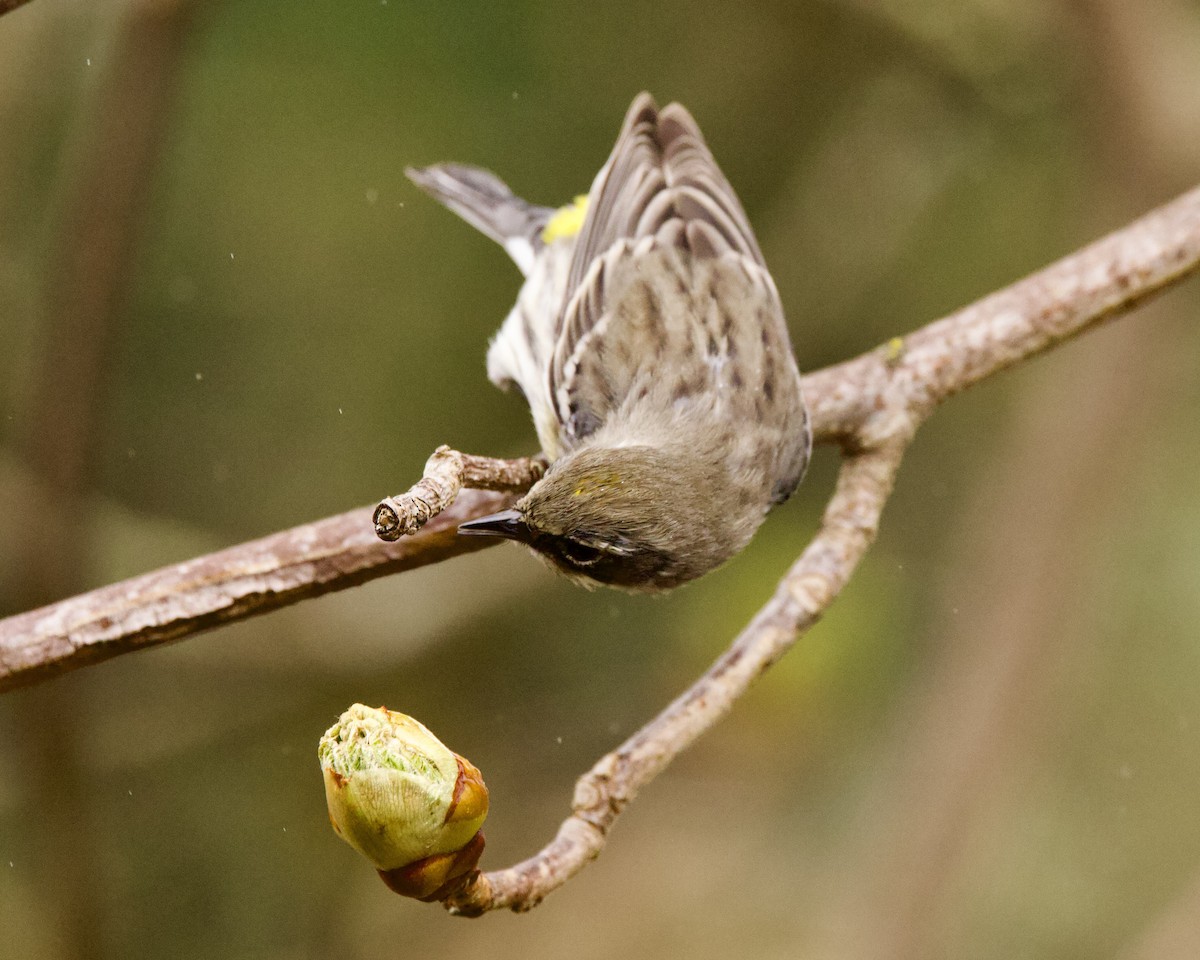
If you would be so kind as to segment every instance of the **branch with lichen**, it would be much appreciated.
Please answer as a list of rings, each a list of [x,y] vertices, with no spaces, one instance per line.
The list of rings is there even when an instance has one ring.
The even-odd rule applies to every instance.
[[[773,597],[710,670],[648,725],[598,763],[578,783],[572,813],[549,845],[525,862],[501,871],[466,874],[443,898],[449,909],[468,916],[499,908],[530,909],[600,853],[609,828],[640,789],[728,711],[748,686],[818,620],[846,583],[873,540],[903,454],[916,429],[944,399],[1126,311],[1200,269],[1200,189],[1195,189],[1121,230],[972,305],[866,354],[807,376],[803,382],[817,441],[839,443],[846,456],[819,532],[780,583]],[[56,672],[194,633],[208,627],[486,546],[490,540],[454,536],[458,523],[503,508],[513,494],[453,490],[451,507],[432,518],[414,535],[390,544],[376,539],[367,510],[344,514],[0,621],[0,690],[27,684]],[[467,463],[443,454],[435,468],[450,471],[450,485],[469,486]],[[525,462],[530,484],[536,479],[533,460]]]

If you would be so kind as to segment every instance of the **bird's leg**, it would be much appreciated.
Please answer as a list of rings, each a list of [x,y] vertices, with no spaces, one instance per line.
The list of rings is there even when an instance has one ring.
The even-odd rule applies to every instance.
[[[422,478],[404,494],[383,499],[372,514],[377,536],[386,541],[394,541],[405,535],[416,533],[426,522],[449,507],[463,488],[510,492],[523,492],[533,485],[545,472],[547,461],[544,455],[511,459],[500,459],[466,454],[443,445],[436,450],[427,461]]]

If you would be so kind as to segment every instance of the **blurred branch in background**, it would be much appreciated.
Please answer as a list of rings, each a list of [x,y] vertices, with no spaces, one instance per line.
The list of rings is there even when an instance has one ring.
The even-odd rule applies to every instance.
[[[37,502],[15,513],[27,523],[18,543],[28,556],[17,568],[24,581],[15,588],[16,597],[58,598],[76,589],[72,559],[81,556],[78,539],[85,527],[79,504],[100,440],[100,420],[105,404],[105,371],[118,335],[117,324],[150,185],[170,115],[181,51],[187,34],[189,4],[184,0],[131,0],[116,7],[111,52],[101,78],[88,96],[80,136],[68,151],[57,243],[44,286],[43,310],[48,322],[41,346],[40,368],[20,445],[43,488],[33,491]],[[64,532],[76,541],[64,557]]]
[[[845,927],[854,927],[862,955],[899,960],[927,956],[938,936],[941,912],[953,899],[967,849],[1014,786],[1017,758],[1033,756],[1062,719],[1052,693],[1059,664],[1092,639],[1079,613],[1088,609],[1089,579],[1084,574],[1088,543],[1107,524],[1139,450],[1127,440],[1137,424],[1156,422],[1175,386],[1165,374],[1172,354],[1193,349],[1194,329],[1181,315],[1174,337],[1152,337],[1126,326],[1074,356],[1068,375],[1048,376],[1024,396],[1013,414],[1014,431],[994,456],[1002,468],[983,480],[959,523],[941,590],[942,600],[926,679],[917,684],[889,726],[896,736],[873,790],[876,800],[857,855],[843,862]],[[1116,0],[1066,0],[1068,34],[1089,69],[1084,75],[1085,132],[1094,140],[1104,183],[1117,191],[1115,198],[1096,193],[1096,206],[1137,209],[1191,177],[1199,159],[1191,136],[1200,112],[1185,122],[1170,107],[1184,101],[1160,83],[1161,38],[1172,36],[1173,0],[1130,8]],[[1193,956],[1200,938],[1195,928],[1188,949],[1170,956]],[[971,643],[961,642],[962,619],[970,615]],[[1079,524],[1078,504],[1087,502],[1090,524]],[[1138,372],[1155,370],[1165,375],[1145,377]],[[1180,913],[1171,927],[1179,937]],[[862,877],[873,878],[864,892]]]
[[[106,9],[97,25],[107,35],[109,53],[84,99],[78,133],[61,162],[59,210],[40,298],[44,325],[38,367],[18,442],[32,471],[33,483],[19,488],[28,500],[13,507],[19,529],[11,547],[15,560],[14,597],[20,606],[44,604],[80,589],[89,527],[84,495],[92,482],[105,405],[105,385],[146,205],[172,109],[180,61],[188,30],[187,0],[129,0]],[[46,902],[58,900],[69,921],[62,933],[64,956],[93,956],[95,936],[105,914],[99,855],[81,768],[80,716],[88,712],[88,703],[77,694],[68,701],[60,688],[40,690],[34,708],[39,722],[28,724],[14,741],[23,753],[21,768],[39,802],[38,842],[44,852],[39,882]],[[12,2],[0,5],[0,14],[15,7]],[[71,863],[69,872],[53,865]]]
[[[26,3],[30,0],[0,0],[0,16],[17,9]]]
[[[1167,906],[1138,940],[1120,953],[1119,960],[1188,960],[1196,956],[1198,939],[1196,930],[1200,913],[1200,874],[1190,878],[1176,899]]]

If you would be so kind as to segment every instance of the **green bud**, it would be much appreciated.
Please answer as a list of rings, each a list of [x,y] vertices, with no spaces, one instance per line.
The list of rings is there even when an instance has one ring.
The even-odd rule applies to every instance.
[[[426,900],[443,899],[476,864],[484,844],[480,830],[488,811],[488,791],[479,772],[471,763],[448,749],[423,724],[401,713],[355,704],[322,736],[317,753],[323,770],[329,817],[336,833],[373,863],[390,888],[404,895]]]

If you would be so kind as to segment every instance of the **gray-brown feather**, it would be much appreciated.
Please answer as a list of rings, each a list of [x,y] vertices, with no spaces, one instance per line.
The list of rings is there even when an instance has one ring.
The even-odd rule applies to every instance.
[[[701,263],[721,263],[716,272],[751,276],[749,297],[772,304],[783,345],[788,341],[777,296],[752,231],[734,191],[720,171],[691,115],[677,103],[657,111],[650,96],[642,93],[631,106],[611,156],[593,185],[584,226],[575,247],[549,375],[550,392],[563,428],[561,448],[570,449],[597,429],[624,400],[636,371],[613,371],[590,383],[580,376],[582,370],[603,371],[603,366],[584,360],[590,352],[609,356],[631,348],[618,346],[630,339],[661,354],[666,348],[659,329],[638,318],[639,298],[651,304],[680,299],[673,292],[635,285],[636,276],[666,263],[672,274],[670,281],[694,301],[683,312],[703,316],[708,308],[696,288]],[[691,316],[671,316],[664,325],[686,330],[693,325]],[[697,374],[688,374],[682,386],[701,389],[705,381]],[[635,350],[629,365],[655,362]],[[754,304],[750,303],[750,312],[739,323],[754,326]],[[615,304],[624,297],[619,317]]]
[[[741,550],[753,535],[769,507],[787,498],[803,476],[811,442],[800,382],[778,294],[738,200],[713,159],[688,112],[674,103],[658,114],[647,96],[632,105],[612,156],[594,184],[587,217],[576,246],[547,381],[560,425],[560,457],[519,506],[535,533],[534,548],[570,576],[636,589],[665,589],[702,575]],[[582,546],[599,549],[585,569],[570,554]]]
[[[778,295],[741,205],[713,158],[691,115],[676,103],[659,110],[644,93],[633,102],[610,157],[592,185],[584,224],[576,240],[541,244],[539,231],[550,211],[517,202],[497,178],[472,168],[444,167],[418,182],[524,260],[525,244],[539,249],[519,298],[488,353],[489,376],[498,383],[517,382],[529,401],[550,469],[517,505],[527,527],[526,542],[557,568],[583,583],[605,583],[636,590],[667,589],[706,573],[745,547],[771,505],[786,499],[803,476],[811,440],[800,384]]]

